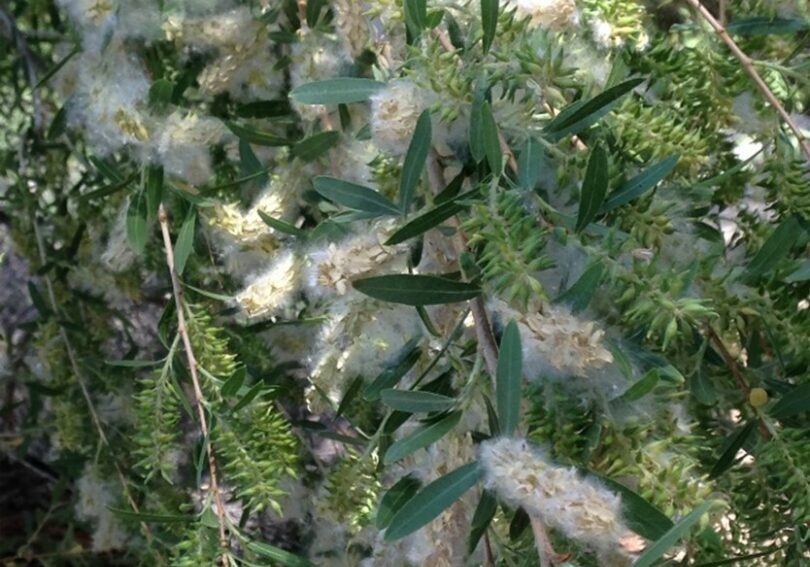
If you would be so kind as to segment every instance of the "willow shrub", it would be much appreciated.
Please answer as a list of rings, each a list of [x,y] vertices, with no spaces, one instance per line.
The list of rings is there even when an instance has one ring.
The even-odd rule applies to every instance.
[[[35,564],[254,565],[580,565],[807,565],[810,542],[810,320],[808,316],[810,183],[800,141],[691,3],[601,0],[361,1],[344,0],[12,0],[0,8],[3,136],[0,140],[4,287],[2,359],[4,460],[26,486],[34,477],[39,491],[17,509],[3,511],[3,555]],[[748,0],[721,4],[721,19],[796,127],[807,131],[808,3]]]

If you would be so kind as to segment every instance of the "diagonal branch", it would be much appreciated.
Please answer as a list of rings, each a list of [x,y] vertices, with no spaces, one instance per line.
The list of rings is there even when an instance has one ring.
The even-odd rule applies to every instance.
[[[227,551],[229,546],[226,526],[227,518],[218,480],[217,463],[212,442],[210,438],[207,418],[203,404],[204,397],[200,384],[198,372],[198,366],[192,346],[184,313],[185,305],[183,294],[175,264],[173,247],[169,230],[168,219],[164,205],[160,203],[158,216],[165,248],[166,262],[170,272],[173,294],[176,309],[179,334],[183,343],[190,374],[194,391],[194,403],[200,423],[200,429],[204,438],[207,442],[206,447],[210,478],[211,490],[215,503],[218,522],[220,545],[223,550],[222,559],[222,565],[229,566],[230,560]]]
[[[728,33],[724,27],[699,0],[686,0],[709,24],[729,48],[733,54],[740,62],[744,70],[751,78],[770,104],[775,108],[797,139],[806,156],[810,161],[810,143],[793,120],[780,102],[756,70],[750,57],[741,50]]]

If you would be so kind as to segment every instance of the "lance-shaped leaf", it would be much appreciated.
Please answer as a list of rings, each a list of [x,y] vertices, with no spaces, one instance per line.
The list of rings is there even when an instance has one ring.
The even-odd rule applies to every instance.
[[[497,499],[491,491],[485,489],[482,494],[473,516],[470,528],[470,534],[468,544],[468,553],[473,553],[480,539],[486,531],[495,515],[497,508]]]
[[[655,540],[661,537],[674,526],[673,522],[662,512],[637,493],[618,482],[590,471],[583,471],[589,476],[596,478],[608,488],[621,495],[623,516],[629,528],[643,537],[651,540]]]
[[[601,262],[597,262],[589,267],[574,284],[556,299],[555,302],[569,305],[574,313],[584,310],[589,304],[598,287],[604,272],[604,267]]]
[[[635,199],[654,187],[659,182],[671,172],[677,164],[679,157],[677,154],[664,159],[649,167],[631,179],[626,182],[618,189],[612,193],[602,206],[600,213],[606,213],[624,205]]]
[[[381,391],[381,399],[384,404],[389,407],[396,410],[411,413],[428,413],[444,411],[450,409],[456,404],[456,399],[431,392],[389,389]]]
[[[500,175],[503,165],[503,160],[498,133],[498,128],[493,115],[489,101],[485,101],[481,108],[481,136],[484,152],[491,171],[496,175]]]
[[[576,233],[585,228],[597,215],[603,203],[607,189],[608,171],[607,155],[603,148],[597,146],[591,153],[582,185],[578,214],[575,229]]]
[[[794,271],[783,280],[787,283],[795,283],[810,280],[810,259],[804,262]]]
[[[751,419],[744,425],[731,434],[726,440],[721,448],[720,455],[710,473],[710,478],[716,478],[726,471],[734,464],[738,452],[743,446],[754,431],[757,421],[756,419]]]
[[[590,126],[610,111],[619,99],[644,81],[640,77],[623,82],[608,89],[585,102],[579,101],[573,103],[564,109],[551,121],[544,127],[544,132],[549,139],[556,141],[567,135],[575,134]]]
[[[355,210],[373,214],[374,216],[399,215],[399,210],[397,206],[384,196],[371,188],[328,176],[319,176],[314,178],[313,183],[315,191],[325,198],[336,203]]]
[[[188,213],[179,232],[175,246],[175,264],[178,275],[182,275],[187,261],[190,255],[193,251],[193,246],[196,222],[196,209],[192,207]]]
[[[381,499],[375,520],[375,526],[381,530],[386,528],[399,509],[416,494],[421,486],[421,482],[417,479],[411,476],[405,476],[392,486]]]
[[[293,155],[305,162],[313,161],[323,155],[332,147],[336,144],[340,137],[340,133],[336,131],[325,131],[313,135],[295,144],[292,149]]]
[[[435,207],[416,217],[392,234],[386,242],[385,245],[394,245],[419,235],[433,228],[461,211],[467,206],[463,201],[468,198],[476,197],[480,192],[476,189],[455,197],[451,200],[443,202]]]
[[[312,563],[304,558],[272,545],[256,541],[247,541],[246,546],[253,552],[268,558],[286,567],[317,567]]]
[[[226,121],[225,124],[237,137],[249,143],[264,146],[274,147],[291,145],[291,142],[275,134],[258,130],[247,126],[241,125],[231,121]]]
[[[426,0],[404,0],[403,3],[404,16],[407,30],[411,40],[420,36],[427,24],[427,5]]]
[[[800,31],[806,30],[810,27],[810,23],[800,18],[787,18],[760,16],[740,18],[726,24],[726,29],[730,34],[743,35],[760,35],[783,34],[791,34]]]
[[[780,224],[765,242],[749,264],[747,272],[750,279],[763,275],[773,269],[795,244],[803,233],[803,229],[796,216],[791,216]]]
[[[788,418],[804,412],[810,412],[810,383],[806,383],[793,388],[782,396],[769,412],[772,416],[778,419]]]
[[[351,283],[355,289],[368,296],[385,301],[415,306],[424,305],[435,305],[462,302],[478,296],[483,291],[478,287],[469,283],[456,281],[434,276],[402,274],[394,274],[356,280]]]
[[[496,372],[496,399],[499,425],[502,433],[507,436],[513,435],[519,422],[522,381],[522,351],[519,330],[516,323],[513,319],[506,327],[501,340]]]
[[[499,6],[498,0],[481,0],[480,9],[481,7],[481,18],[483,33],[483,48],[484,54],[488,52],[495,37],[497,26]]]
[[[418,450],[429,446],[440,439],[455,427],[459,423],[462,413],[457,411],[449,414],[436,421],[423,425],[407,436],[397,441],[391,445],[385,453],[383,461],[386,465],[397,461],[405,457]]]
[[[375,93],[385,87],[385,83],[370,79],[360,78],[338,78],[313,82],[302,85],[292,90],[289,95],[292,100],[304,104],[343,104],[366,101]]]
[[[145,248],[148,236],[147,205],[146,190],[141,190],[131,196],[127,211],[126,222],[126,230],[128,242],[134,251],[139,254],[143,252]]]
[[[422,351],[415,340],[409,342],[412,348],[405,347],[406,353],[394,365],[385,369],[369,384],[365,388],[363,392],[364,399],[371,401],[375,401],[379,399],[381,390],[393,388],[405,374],[414,366],[421,356]]]
[[[423,172],[432,141],[431,120],[430,111],[426,109],[422,113],[418,120],[405,157],[400,178],[399,192],[400,206],[403,214],[407,214],[413,200],[416,188]]]
[[[478,462],[473,462],[460,467],[431,483],[425,487],[404,504],[391,520],[385,535],[385,540],[394,541],[402,538],[414,532],[435,518],[477,483],[483,474]]]
[[[533,190],[537,184],[544,161],[544,152],[540,143],[534,138],[529,136],[524,143],[520,151],[519,156],[517,161],[518,165],[517,177],[520,185],[523,189]]]
[[[306,236],[306,232],[285,221],[271,217],[259,209],[258,214],[264,223],[276,230],[282,233],[297,237],[302,237]]]
[[[644,552],[633,565],[633,567],[649,567],[655,563],[661,557],[679,540],[686,535],[693,525],[697,523],[700,519],[708,510],[711,504],[710,502],[703,502],[645,550]]]

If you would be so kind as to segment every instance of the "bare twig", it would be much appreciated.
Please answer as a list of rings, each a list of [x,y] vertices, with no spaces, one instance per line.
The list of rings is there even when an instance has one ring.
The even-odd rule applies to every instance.
[[[175,265],[174,252],[169,229],[167,213],[162,202],[159,207],[158,216],[164,243],[166,262],[170,272],[174,300],[177,314],[178,332],[183,343],[190,374],[194,391],[194,403],[200,423],[200,429],[206,442],[210,481],[210,489],[215,502],[219,531],[220,546],[223,548],[222,565],[229,565],[230,561],[228,553],[227,518],[218,480],[217,464],[212,441],[210,437],[206,414],[203,405],[204,398],[200,383],[198,372],[198,367],[189,335],[184,312],[185,306],[182,289]]]
[[[756,70],[750,57],[742,51],[730,36],[722,23],[716,19],[708,9],[698,0],[686,0],[709,24],[725,43],[740,62],[742,67],[751,78],[770,104],[775,108],[797,139],[806,156],[810,161],[810,144],[783,106]]]

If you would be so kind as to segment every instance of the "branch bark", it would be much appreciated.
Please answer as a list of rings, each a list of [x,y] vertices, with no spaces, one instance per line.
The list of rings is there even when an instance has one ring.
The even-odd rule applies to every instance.
[[[183,343],[194,392],[194,406],[197,412],[201,431],[206,442],[210,481],[210,489],[215,502],[219,531],[220,546],[223,550],[222,559],[222,565],[229,565],[227,526],[227,518],[218,479],[218,471],[216,459],[203,403],[204,397],[200,384],[197,362],[194,353],[189,334],[184,311],[185,305],[183,294],[175,264],[174,253],[168,222],[168,217],[163,203],[159,205],[158,217],[164,243],[166,262],[169,269],[178,323],[178,332]]]
[[[765,97],[770,104],[774,107],[797,139],[809,162],[810,160],[810,144],[783,106],[756,70],[750,57],[740,49],[728,33],[723,24],[715,18],[707,8],[698,0],[686,0],[710,25],[740,62],[742,67]]]

